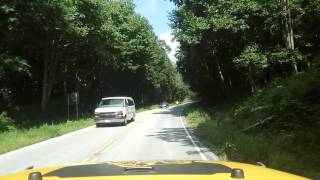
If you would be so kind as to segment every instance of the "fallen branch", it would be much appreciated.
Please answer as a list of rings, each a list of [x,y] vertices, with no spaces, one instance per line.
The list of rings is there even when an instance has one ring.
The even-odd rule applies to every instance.
[[[258,111],[267,109],[272,107],[272,105],[264,105],[266,106],[262,106],[256,107],[251,109],[251,113]]]
[[[270,116],[252,125],[251,125],[248,127],[240,131],[244,132],[248,130],[256,127],[263,124],[268,121],[276,117],[276,115],[271,115],[273,116]]]

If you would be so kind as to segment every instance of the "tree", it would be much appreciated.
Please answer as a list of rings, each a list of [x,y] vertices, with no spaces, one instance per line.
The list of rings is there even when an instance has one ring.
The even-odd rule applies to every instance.
[[[286,44],[286,47],[291,50],[294,50],[295,46],[294,45],[294,38],[292,21],[291,14],[290,5],[289,0],[280,0],[280,5],[283,9],[282,16],[282,22],[284,31],[283,33]],[[292,64],[294,72],[296,73],[298,72],[297,63],[294,59],[292,63]]]
[[[178,77],[178,73],[166,54],[166,47],[153,32],[152,28],[146,19],[135,13],[133,2],[125,0],[120,1],[88,0],[76,1],[72,0],[28,1],[15,1],[5,0],[0,2],[0,37],[0,54],[1,60],[5,59],[5,63],[0,62],[0,68],[5,67],[10,73],[1,73],[0,81],[6,83],[6,88],[12,90],[12,99],[18,101],[15,105],[28,106],[28,102],[38,105],[44,113],[50,106],[50,112],[54,111],[51,106],[58,103],[56,112],[62,112],[63,108],[62,104],[67,94],[76,91],[80,93],[82,106],[86,106],[88,110],[94,106],[97,100],[104,96],[123,95],[133,96],[138,103],[142,98],[154,103],[163,97],[173,99],[178,93],[181,98],[182,83]],[[23,74],[9,83],[10,74],[19,68],[28,75]]]
[[[313,4],[313,7],[318,7],[316,1],[286,0],[259,1],[257,0],[241,0],[237,1],[227,0],[212,1],[202,0],[198,1],[194,0],[171,0],[176,4],[177,8],[171,13],[171,25],[174,29],[176,39],[180,42],[181,46],[178,56],[178,68],[193,90],[197,91],[201,96],[211,100],[223,100],[244,94],[249,94],[257,90],[257,87],[262,87],[269,81],[280,76],[287,76],[298,71],[303,69],[311,54],[311,49],[318,47],[318,43],[313,40],[307,40],[307,37],[315,37],[316,32],[309,33],[304,23],[303,18],[309,21],[316,18],[306,18],[314,15],[315,11],[309,14],[310,10],[309,4]],[[305,39],[309,42],[310,47],[306,47]]]
[[[250,84],[251,88],[251,94],[255,94],[257,90],[256,83],[257,85],[257,80],[263,75],[263,71],[268,67],[267,57],[257,45],[252,45],[254,46],[248,46],[239,57],[235,58],[234,63],[240,67],[241,68],[245,68],[245,70],[247,74],[248,80]]]

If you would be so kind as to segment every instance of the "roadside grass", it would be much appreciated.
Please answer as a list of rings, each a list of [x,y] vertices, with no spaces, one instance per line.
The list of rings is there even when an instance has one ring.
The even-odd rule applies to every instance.
[[[77,130],[93,125],[94,123],[93,119],[89,118],[84,118],[84,119],[62,122],[64,123],[50,125],[46,124],[40,126],[27,129],[14,129],[0,133],[0,154],[14,150],[23,147],[39,142],[55,137],[71,132]]]
[[[54,119],[51,117],[53,123],[47,123],[43,124],[39,118],[40,117],[34,117],[25,116],[25,118],[21,117],[18,119],[13,119],[9,118],[6,114],[1,114],[0,121],[0,125],[4,124],[5,129],[0,133],[0,154],[1,154],[20,148],[39,142],[55,137],[93,125],[94,125],[94,119],[90,118],[90,114],[82,115],[87,118],[82,118],[78,120],[67,120],[58,116]],[[150,110],[158,108],[159,104],[147,104],[149,105],[138,106],[136,111],[139,112]],[[25,122],[22,125],[13,121]],[[51,120],[46,120],[45,122],[51,121]],[[35,121],[31,121],[32,118]]]
[[[213,107],[203,106],[200,104],[193,104],[186,109],[185,112],[188,123],[195,131],[196,135],[214,152],[218,155],[221,160],[227,160],[255,164],[259,162],[263,163],[268,167],[315,179],[320,179],[320,170],[318,164],[319,160],[313,159],[311,162],[309,156],[317,157],[316,152],[295,153],[290,150],[290,144],[286,146],[279,146],[277,140],[278,136],[271,137],[262,133],[248,133],[242,132],[238,124],[242,121],[236,120],[239,122],[232,121],[227,114],[227,109],[218,109]]]
[[[265,88],[259,90],[256,94],[252,96],[213,105],[207,104],[195,104],[189,107],[186,111],[186,116],[190,124],[195,130],[195,131],[221,159],[250,163],[255,164],[259,161],[269,167],[285,171],[315,179],[320,179],[320,95],[320,66],[283,79],[276,79],[268,84]]]

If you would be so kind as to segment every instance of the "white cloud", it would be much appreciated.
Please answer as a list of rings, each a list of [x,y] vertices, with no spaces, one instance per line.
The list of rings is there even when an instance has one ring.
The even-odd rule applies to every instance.
[[[169,30],[165,32],[161,34],[160,33],[159,39],[164,40],[168,46],[169,46],[171,50],[169,54],[168,54],[171,61],[174,63],[176,62],[176,58],[175,55],[180,44],[175,40],[173,40],[173,37],[172,30]]]

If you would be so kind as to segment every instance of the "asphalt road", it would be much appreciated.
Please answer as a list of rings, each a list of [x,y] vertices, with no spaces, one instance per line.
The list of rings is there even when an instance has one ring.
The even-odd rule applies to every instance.
[[[96,163],[108,161],[132,161],[175,160],[218,160],[217,156],[213,154],[210,150],[202,145],[192,134],[191,130],[185,126],[187,126],[181,114],[186,105],[182,105],[166,109],[159,109],[142,112],[136,114],[136,121],[130,123],[126,126],[110,126],[97,128],[94,126],[77,131],[20,149],[1,155],[0,156],[0,174],[6,174],[22,170],[30,166],[39,167],[85,163]]]

